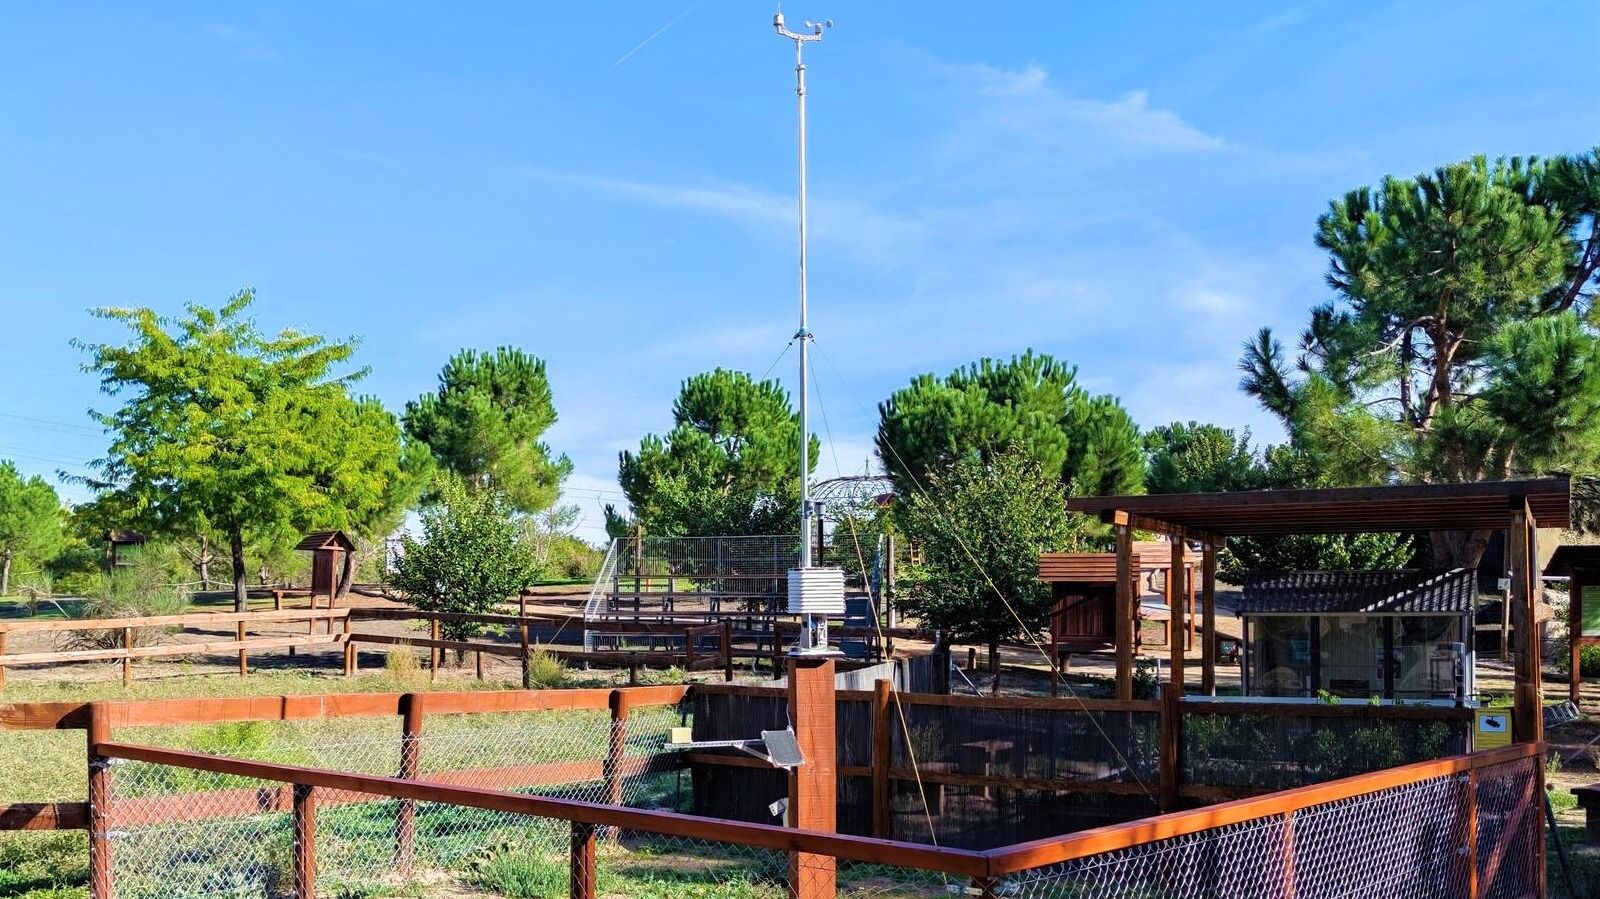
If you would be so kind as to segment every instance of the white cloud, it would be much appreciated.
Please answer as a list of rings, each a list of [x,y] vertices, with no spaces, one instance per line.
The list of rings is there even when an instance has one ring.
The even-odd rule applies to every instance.
[[[989,101],[998,121],[1018,132],[1053,141],[1076,136],[1079,129],[1090,128],[1106,138],[1125,144],[1153,149],[1192,152],[1218,151],[1229,147],[1224,139],[1207,133],[1169,109],[1151,105],[1147,90],[1132,90],[1113,100],[1099,100],[1070,95],[1051,85],[1046,70],[1035,64],[1020,70],[1001,69],[977,63],[958,70],[971,81],[976,93]]]

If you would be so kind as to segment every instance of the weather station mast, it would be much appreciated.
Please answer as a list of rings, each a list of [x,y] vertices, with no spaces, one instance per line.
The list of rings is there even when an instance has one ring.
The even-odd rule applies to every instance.
[[[800,639],[790,655],[828,657],[837,655],[828,644],[828,616],[844,614],[844,578],[842,568],[814,566],[811,543],[812,521],[817,511],[811,499],[809,479],[810,466],[808,390],[809,384],[809,345],[813,338],[809,325],[807,187],[807,97],[804,49],[807,43],[821,42],[824,30],[832,26],[831,20],[804,23],[804,31],[790,31],[780,8],[773,18],[773,27],[778,36],[794,43],[796,80],[798,185],[797,190],[799,327],[795,335],[799,345],[798,413],[800,442],[799,455],[799,563],[788,575],[788,611],[802,615]]]
[[[820,40],[832,21],[806,22],[804,31],[790,31],[780,9],[772,19],[777,36],[794,43],[797,105],[798,197],[798,272],[799,328],[794,337],[799,343],[799,476],[800,497],[798,566],[787,574],[787,610],[802,617],[801,633],[787,660],[788,716],[803,763],[788,769],[787,804],[783,811],[788,826],[821,831],[837,830],[836,700],[835,652],[828,643],[828,617],[844,613],[844,576],[841,568],[815,566],[810,544],[813,507],[809,483],[810,463],[808,407],[809,343],[807,264],[807,101],[804,47]],[[794,852],[789,855],[789,873],[793,899],[830,899],[836,894],[836,863],[833,856]]]

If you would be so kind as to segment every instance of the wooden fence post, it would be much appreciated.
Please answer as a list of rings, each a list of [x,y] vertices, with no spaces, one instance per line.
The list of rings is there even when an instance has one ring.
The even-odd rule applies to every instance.
[[[519,625],[519,634],[522,688],[527,689],[532,687],[530,662],[530,649],[529,628],[525,618]],[[525,610],[525,596],[522,603]]]
[[[351,640],[352,628],[352,620],[347,614],[344,619],[343,630],[345,640],[344,645],[344,676],[353,676],[357,671],[358,665],[358,652],[357,645]]]
[[[596,834],[597,829],[594,825],[573,821],[571,825],[571,844],[569,890],[569,899],[595,899],[597,889]]]
[[[1465,858],[1466,869],[1467,899],[1478,899],[1480,892],[1478,880],[1478,857],[1477,846],[1478,829],[1476,796],[1477,792],[1477,768],[1471,768],[1464,777],[1466,793],[1465,797],[1466,813],[1464,842],[1466,851]]]
[[[1160,685],[1161,707],[1158,728],[1159,770],[1159,807],[1163,813],[1177,810],[1180,788],[1181,722],[1180,689],[1172,683],[1164,683]]]
[[[121,662],[122,676],[124,688],[130,686],[133,680],[132,669],[132,658],[125,655]],[[122,646],[125,651],[131,650],[133,646],[133,630],[130,626],[122,629]]]
[[[481,651],[475,651],[474,655],[475,667],[475,676],[478,681],[484,681],[483,654]]]
[[[721,638],[725,682],[732,682],[734,678],[734,669],[732,639],[732,629],[731,620],[724,618],[721,622]]]
[[[402,742],[398,778],[413,780],[419,777],[423,718],[424,693],[408,693],[401,698],[402,724]],[[403,875],[409,875],[413,868],[415,837],[415,802],[411,799],[402,799],[398,802],[396,824],[396,868]]]
[[[86,733],[88,776],[88,831],[91,899],[115,899],[115,889],[112,877],[111,843],[109,838],[111,793],[110,786],[109,759],[100,756],[97,751],[98,745],[111,739],[109,708],[100,703],[91,703],[89,709],[89,721]]]
[[[608,751],[603,770],[606,802],[613,805],[621,805],[623,797],[623,781],[622,768],[625,756],[627,719],[629,711],[627,694],[618,688],[610,692],[609,703],[611,727],[608,739]]]
[[[891,765],[892,742],[891,719],[891,700],[892,682],[886,679],[879,679],[874,682],[871,762],[872,780],[872,836],[882,839],[891,838],[890,799],[890,784],[889,773]]]
[[[246,647],[240,646],[238,650],[238,666],[240,675],[245,677],[248,673],[248,651]],[[246,639],[246,623],[243,621],[239,621],[236,626],[236,639],[242,644]]]
[[[436,644],[430,647],[430,682],[436,679],[442,656],[442,652]],[[430,640],[436,643],[440,638],[440,624],[437,618],[430,619]]]
[[[316,820],[316,800],[314,788],[303,784],[294,784],[292,789],[293,797],[293,871],[296,899],[316,899],[316,871],[315,848]]]
[[[695,661],[695,647],[696,637],[692,628],[684,628],[684,668],[686,676],[692,671]]]

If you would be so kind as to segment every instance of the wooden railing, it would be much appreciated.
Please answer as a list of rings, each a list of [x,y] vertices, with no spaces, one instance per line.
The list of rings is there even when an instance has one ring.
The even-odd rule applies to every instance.
[[[240,675],[249,673],[249,652],[270,649],[294,649],[300,647],[345,644],[349,630],[350,609],[292,609],[288,610],[189,614],[99,619],[25,620],[0,621],[0,690],[4,690],[6,668],[10,666],[96,661],[120,661],[124,685],[133,682],[133,660],[210,653],[237,652]],[[7,653],[8,635],[26,633],[68,633],[101,632],[111,635],[122,645],[104,648]],[[225,624],[234,624],[234,639],[137,646],[136,633],[149,629],[178,630],[206,629]],[[249,632],[256,625],[282,625],[306,621],[308,633],[304,636],[252,636]],[[326,634],[315,634],[317,622],[326,622]],[[343,633],[335,633],[335,622],[341,622]]]

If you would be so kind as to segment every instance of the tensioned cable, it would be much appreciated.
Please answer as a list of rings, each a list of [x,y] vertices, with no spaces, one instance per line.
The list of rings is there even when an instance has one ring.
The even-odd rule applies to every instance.
[[[1099,720],[1062,675],[1058,660],[1053,658],[995,583],[960,534],[959,529],[952,527],[951,532],[968,560],[979,573],[1016,622],[1027,640],[1044,658],[1060,684],[1066,688],[1070,698],[1075,701],[1103,739],[1146,795],[1153,799],[1154,795],[1127,757],[1105,731]],[[884,440],[883,445],[887,447],[910,479],[916,490],[932,502],[948,524],[953,522],[940,503],[922,484],[890,441]],[[829,356],[813,341],[813,345],[843,383],[843,378]]]
[[[920,767],[909,728],[908,720],[893,677],[889,678],[891,696],[894,700],[914,778],[923,807],[932,845],[938,846],[938,840],[925,787],[920,775]],[[819,381],[813,371],[812,381],[829,446],[836,470],[841,470]],[[849,527],[858,563],[865,579],[867,571],[862,548],[853,515],[845,517]],[[871,618],[880,646],[888,646],[877,612],[879,603],[874,601]],[[948,877],[941,872],[941,876],[948,887]],[[868,581],[869,598],[872,592]],[[807,439],[807,435],[801,435],[801,439]],[[803,535],[803,539],[809,539],[809,535]]]

